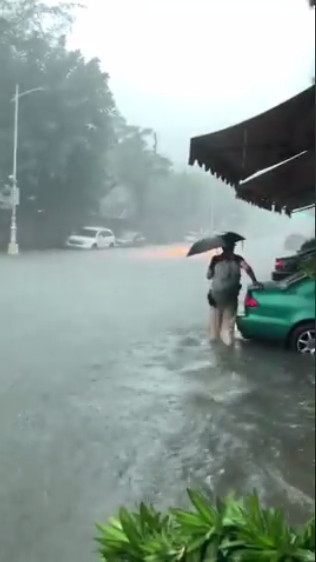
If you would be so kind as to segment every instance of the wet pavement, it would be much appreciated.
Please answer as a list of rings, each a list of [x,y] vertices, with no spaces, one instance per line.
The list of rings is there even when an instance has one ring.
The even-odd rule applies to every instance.
[[[266,502],[284,506],[293,522],[300,523],[313,509],[314,487],[314,378],[312,361],[272,348],[239,341],[234,351],[208,345],[206,337],[207,309],[206,301],[205,260],[183,260],[177,252],[161,251],[123,250],[100,253],[65,252],[37,255],[21,255],[17,260],[1,256],[0,424],[0,562],[92,562],[97,560],[93,544],[94,522],[114,513],[120,504],[131,506],[142,499],[153,501],[161,507],[186,503],[185,490],[189,485],[220,493],[234,489],[241,493],[257,488]]]

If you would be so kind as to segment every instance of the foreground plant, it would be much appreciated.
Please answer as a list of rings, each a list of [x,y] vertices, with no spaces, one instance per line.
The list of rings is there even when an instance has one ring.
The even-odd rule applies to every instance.
[[[160,513],[151,505],[141,504],[137,512],[130,512],[123,508],[119,511],[118,518],[111,518],[106,525],[97,525],[99,531],[98,542],[102,562],[173,562],[222,562],[226,561],[239,562],[315,562],[315,517],[300,530],[295,530],[287,524],[283,510],[277,509],[269,509],[261,507],[257,494],[250,495],[245,501],[238,500],[233,496],[229,496],[223,501],[216,500],[212,505],[200,492],[189,490],[188,494],[194,510],[171,509],[164,515]]]

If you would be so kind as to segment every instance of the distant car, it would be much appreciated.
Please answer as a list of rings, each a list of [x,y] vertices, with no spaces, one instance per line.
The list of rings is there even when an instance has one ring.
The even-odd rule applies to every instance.
[[[66,244],[67,248],[90,249],[102,249],[111,248],[115,246],[115,238],[114,234],[112,230],[101,227],[84,227],[68,237]]]
[[[133,232],[126,232],[116,239],[116,245],[119,247],[137,247],[144,246],[146,243],[146,239],[141,233]]]
[[[315,354],[315,281],[300,274],[296,274],[281,283],[268,282],[264,284],[262,289],[249,288],[246,295],[244,305],[244,314],[240,314],[237,319],[237,326],[242,336],[247,339],[269,340],[279,342],[296,351],[303,354]]]
[[[275,263],[275,268],[272,274],[272,281],[281,281],[299,271],[300,266],[306,259],[311,258],[315,255],[315,247],[308,249],[302,250],[295,254],[289,256],[276,258]]]

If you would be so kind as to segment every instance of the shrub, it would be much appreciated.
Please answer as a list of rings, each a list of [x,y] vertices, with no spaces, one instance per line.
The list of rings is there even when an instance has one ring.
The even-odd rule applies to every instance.
[[[315,249],[315,237],[305,241],[302,245],[299,251],[306,251]]]
[[[315,257],[314,255],[312,256],[308,256],[301,260],[300,264],[299,265],[299,271],[303,273],[307,277],[310,279],[315,279]]]
[[[287,524],[283,511],[279,509],[269,509],[261,507],[257,494],[250,495],[245,501],[236,500],[234,496],[229,496],[223,501],[216,501],[212,505],[200,492],[189,490],[188,495],[195,510],[171,509],[165,514],[158,513],[152,505],[141,504],[137,512],[130,512],[123,508],[119,512],[118,519],[111,518],[107,525],[98,525],[99,535],[97,539],[100,547],[101,562],[203,562],[315,562],[315,517],[302,528],[295,530]]]

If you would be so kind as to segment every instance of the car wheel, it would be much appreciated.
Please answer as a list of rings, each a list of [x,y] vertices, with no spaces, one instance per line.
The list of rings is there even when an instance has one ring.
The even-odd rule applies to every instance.
[[[97,250],[98,248],[98,246],[95,242],[91,247],[92,250]]]
[[[297,327],[293,332],[290,339],[290,345],[293,350],[302,354],[306,354],[315,355],[315,324],[311,322],[307,322]]]

